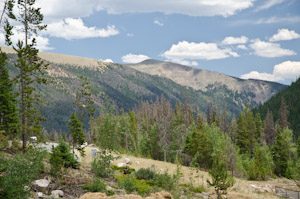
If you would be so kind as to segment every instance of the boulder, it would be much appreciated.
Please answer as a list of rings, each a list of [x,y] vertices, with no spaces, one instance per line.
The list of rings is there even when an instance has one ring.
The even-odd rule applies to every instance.
[[[118,162],[117,167],[127,167],[127,164],[122,162],[123,163],[119,163]]]
[[[32,182],[32,186],[35,191],[46,193],[48,189],[50,182],[49,180],[45,179],[40,179],[38,180],[34,180],[36,181]]]
[[[37,192],[36,194],[37,198],[43,198],[44,196],[45,195],[41,192]]]
[[[51,196],[54,198],[59,198],[64,196],[64,192],[61,190],[55,190],[51,191]]]
[[[131,164],[129,163],[131,162],[129,158],[125,158],[123,161],[123,163],[127,164]]]

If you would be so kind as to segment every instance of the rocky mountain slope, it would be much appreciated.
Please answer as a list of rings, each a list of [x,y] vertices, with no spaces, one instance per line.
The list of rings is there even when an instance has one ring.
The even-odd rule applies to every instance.
[[[245,80],[234,77],[229,76],[221,73],[209,71],[177,64],[169,62],[165,62],[149,59],[151,60],[146,60],[138,64],[126,65],[132,68],[151,75],[156,75],[170,79],[179,84],[184,86],[188,86],[200,91],[207,92],[214,89],[223,89],[225,93],[227,89],[235,93],[240,94],[247,93],[250,100],[258,104],[266,102],[269,99],[280,90],[284,89],[286,86],[277,83],[258,80]]]
[[[140,64],[134,65],[124,65],[111,63],[107,63],[97,60],[73,56],[56,54],[52,53],[40,52],[39,56],[48,62],[47,76],[49,80],[49,84],[44,86],[38,86],[38,91],[46,105],[41,109],[42,115],[46,117],[47,121],[42,125],[49,131],[55,130],[64,132],[68,131],[66,125],[72,112],[74,111],[74,106],[72,103],[75,99],[76,91],[80,85],[80,76],[86,76],[91,83],[98,114],[101,106],[107,100],[118,108],[127,111],[131,110],[143,100],[154,101],[163,94],[174,106],[178,102],[184,102],[185,98],[193,106],[198,105],[200,112],[206,112],[208,103],[215,103],[221,112],[225,102],[229,119],[233,114],[237,115],[247,103],[253,108],[263,102],[271,96],[286,87],[280,84],[255,80],[242,80],[221,74],[166,62],[151,60],[145,61]],[[12,76],[17,75],[17,69],[13,66],[16,56],[12,50],[8,48],[1,48],[9,54],[9,60],[8,67]],[[214,78],[221,81],[213,81]]]

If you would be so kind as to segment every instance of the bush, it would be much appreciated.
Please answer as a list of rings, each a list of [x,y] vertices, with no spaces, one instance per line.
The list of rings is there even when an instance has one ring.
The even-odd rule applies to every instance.
[[[58,146],[54,148],[53,146],[52,151],[52,153],[50,157],[51,170],[51,174],[55,176],[57,176],[62,168],[67,168],[71,167],[76,169],[79,168],[79,162],[75,160],[74,156],[71,153],[69,149],[69,145],[63,141],[61,140]]]
[[[154,170],[150,168],[142,168],[138,170],[135,174],[136,178],[137,176],[137,179],[141,180],[142,179],[146,180],[150,180],[154,179],[155,175],[156,174]]]
[[[43,172],[44,167],[42,161],[46,153],[42,151],[36,150],[30,150],[23,154],[17,154],[12,158],[8,158],[0,157],[0,198],[11,199],[26,199],[29,195],[29,191],[24,189],[24,185],[29,185],[32,181],[38,178],[40,173]]]
[[[106,184],[102,182],[102,180],[98,178],[96,178],[92,181],[94,182],[91,184],[82,185],[82,188],[88,191],[93,192],[105,192],[106,190]]]
[[[108,153],[104,150],[97,154],[97,156],[92,163],[92,171],[95,175],[96,177],[100,177],[104,178],[108,177],[113,176],[114,172],[114,170],[110,167],[111,161],[115,160],[116,158],[111,155],[111,153]]]
[[[125,189],[127,193],[133,193],[131,192],[136,191],[141,195],[146,195],[152,192],[152,188],[148,183],[147,185],[147,181],[143,180],[136,179],[134,175],[119,175],[121,176],[117,176],[118,183],[120,188],[124,188]]]
[[[124,167],[119,167],[115,165],[111,165],[111,168],[116,171],[120,171],[120,172],[124,173],[124,170],[127,169],[129,173],[130,174],[136,171],[135,170],[134,168]]]
[[[154,179],[150,181],[151,185],[159,187],[164,189],[168,191],[172,190],[175,186],[177,182],[177,178],[178,179],[176,175],[173,176],[169,175],[167,171],[166,171],[162,174],[155,174]]]
[[[117,177],[118,183],[120,188],[124,188],[125,189],[127,193],[131,193],[136,190],[135,181],[135,177],[132,175],[122,175]]]

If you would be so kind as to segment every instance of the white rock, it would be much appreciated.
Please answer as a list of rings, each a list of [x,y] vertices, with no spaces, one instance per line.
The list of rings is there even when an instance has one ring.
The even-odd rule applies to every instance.
[[[140,165],[140,162],[138,161],[135,162],[137,163],[135,164]]]
[[[47,190],[50,183],[50,181],[46,179],[41,179],[37,180],[34,180],[36,181],[32,182],[33,187],[38,191],[43,192],[45,193]]]
[[[129,158],[125,158],[123,161],[124,163],[129,164],[131,162]]]
[[[64,196],[64,192],[61,190],[53,190],[52,192],[51,190],[51,195],[53,198],[57,198],[62,197]]]
[[[30,191],[30,187],[28,186],[24,186],[24,190],[26,191]]]
[[[112,191],[114,189],[112,187],[107,185],[106,188],[106,190],[110,191],[108,190]]]
[[[45,195],[41,192],[37,192],[37,197],[40,198],[44,196]]]
[[[125,163],[119,163],[118,162],[117,167],[127,167],[127,164]]]

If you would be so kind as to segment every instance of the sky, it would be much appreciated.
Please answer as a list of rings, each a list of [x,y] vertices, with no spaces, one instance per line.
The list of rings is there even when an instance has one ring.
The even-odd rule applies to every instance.
[[[300,74],[300,0],[36,0],[36,4],[44,15],[44,23],[48,25],[46,31],[42,31],[37,36],[38,48],[42,51],[79,56],[117,63],[137,63],[149,58],[172,62],[227,74],[228,75],[245,79],[259,79],[287,84],[291,84]],[[24,35],[16,29],[12,41],[20,39]],[[0,33],[0,45],[4,45],[3,33]],[[0,0],[1,9],[4,0]]]

